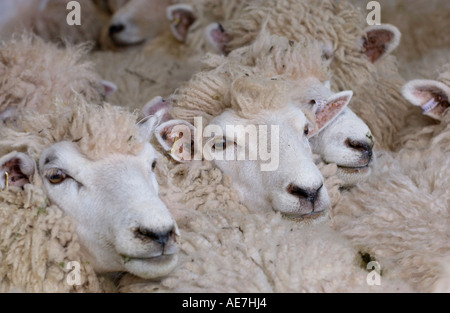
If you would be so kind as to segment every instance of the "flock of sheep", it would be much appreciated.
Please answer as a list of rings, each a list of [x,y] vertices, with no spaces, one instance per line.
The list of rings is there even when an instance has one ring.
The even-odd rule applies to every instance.
[[[444,0],[380,1],[382,25],[367,26],[365,0],[80,0],[82,26],[67,25],[67,0],[8,0],[0,3],[0,266],[0,292],[450,292],[450,194],[446,185],[450,172],[450,46],[450,3]],[[272,145],[263,149],[246,140],[252,127],[261,131],[252,139]],[[242,127],[230,135],[229,126]]]

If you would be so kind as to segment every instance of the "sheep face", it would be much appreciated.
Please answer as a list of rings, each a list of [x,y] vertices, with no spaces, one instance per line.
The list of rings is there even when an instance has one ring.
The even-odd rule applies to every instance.
[[[171,1],[167,0],[130,0],[114,14],[110,22],[102,29],[101,43],[104,48],[123,48],[142,45],[160,34],[168,28],[165,11]],[[149,16],[149,11],[152,14]]]
[[[176,224],[164,204],[158,197],[158,185],[153,171],[156,160],[156,152],[150,144],[146,144],[142,152],[136,156],[124,155],[113,155],[98,161],[92,161],[81,155],[71,142],[60,142],[44,151],[39,162],[39,174],[43,181],[49,200],[63,209],[65,213],[74,217],[77,221],[77,231],[84,249],[93,261],[97,272],[128,271],[143,278],[151,278],[163,276],[169,273],[177,263]]]
[[[316,136],[311,138],[310,141],[313,152],[319,154],[326,163],[336,163],[338,167],[338,177],[343,180],[343,186],[348,187],[353,186],[360,182],[364,181],[370,176],[375,157],[372,151],[374,143],[374,139],[367,125],[349,109],[347,108]]]
[[[308,140],[309,123],[303,113],[293,106],[277,111],[263,111],[250,119],[243,118],[232,111],[226,111],[215,119],[209,124],[219,126],[225,135],[225,139],[214,137],[209,140],[215,164],[226,174],[230,176],[243,201],[250,207],[269,210],[273,209],[288,215],[298,216],[311,216],[326,210],[330,203],[326,189],[323,183],[323,178],[312,160],[312,155]],[[226,133],[228,125],[242,125],[246,130],[248,126],[266,126],[268,133],[266,138],[271,138],[271,165],[276,165],[265,171],[263,166],[268,161],[246,159],[242,160],[237,159],[239,151],[248,151],[251,156],[252,149],[256,149],[264,142],[247,142],[243,146],[240,142],[245,142],[246,133],[237,131],[235,136]],[[236,155],[236,161],[225,159],[225,155]],[[264,134],[259,133],[258,139],[263,138]]]
[[[157,156],[156,152],[148,141],[156,126],[157,117],[148,119],[139,126],[126,130],[127,116],[133,124],[133,116],[118,113],[106,104],[101,110],[88,106],[89,112],[85,112],[72,118],[72,122],[82,124],[81,116],[87,118],[88,113],[92,114],[94,119],[104,116],[107,122],[123,122],[121,130],[127,132],[134,129],[135,143],[130,143],[131,137],[126,144],[136,150],[126,150],[122,147],[110,148],[106,146],[108,142],[111,146],[124,139],[117,134],[112,137],[116,143],[95,134],[76,139],[71,135],[66,134],[61,140],[55,138],[52,144],[47,143],[40,149],[25,153],[14,151],[0,158],[0,188],[19,188],[29,183],[41,186],[50,203],[59,207],[63,212],[77,221],[77,230],[82,250],[99,273],[127,271],[143,278],[154,278],[163,276],[172,271],[177,263],[177,226],[165,205],[158,197],[158,186],[154,172]],[[13,136],[22,135],[11,130],[2,129],[10,133],[3,139],[3,143]],[[102,142],[101,155],[92,154],[98,142]],[[40,136],[47,136],[43,130],[35,135],[33,142],[37,142]],[[54,119],[65,121],[59,114]],[[88,147],[83,146],[82,142],[89,142]],[[84,125],[91,121],[87,120]]]

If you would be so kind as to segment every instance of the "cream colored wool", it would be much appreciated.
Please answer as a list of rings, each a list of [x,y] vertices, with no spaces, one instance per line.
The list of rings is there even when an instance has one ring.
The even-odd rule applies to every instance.
[[[332,220],[335,229],[350,239],[356,246],[366,250],[376,257],[387,277],[402,279],[409,283],[417,291],[450,291],[449,287],[450,277],[446,261],[450,256],[450,210],[450,194],[448,190],[448,182],[450,163],[448,156],[450,149],[450,115],[447,111],[440,123],[430,120],[429,124],[421,127],[409,127],[403,131],[401,149],[394,154],[381,153],[377,158],[377,163],[371,179],[347,193],[341,195],[341,200],[331,212]],[[448,69],[439,75],[438,80],[450,87],[450,69],[447,64]]]
[[[47,43],[35,36],[25,35],[3,42],[0,46],[0,113],[10,110],[15,110],[10,118],[13,120],[21,115],[25,111],[37,113],[47,113],[51,103],[57,99],[68,103],[74,96],[74,91],[83,95],[90,103],[102,103],[104,96],[104,92],[100,77],[94,72],[92,64],[81,60],[88,50],[88,46],[69,46],[64,49],[58,48],[55,44]]]
[[[24,189],[13,187],[0,192],[0,292],[102,292],[101,282],[86,259],[82,257],[78,240],[75,230],[75,221],[68,217],[64,217],[62,211],[57,207],[49,205],[40,186],[28,184]],[[70,262],[78,262],[80,266],[80,272],[81,286],[70,285],[67,281],[72,268],[66,269]]]
[[[4,21],[0,21],[1,25],[0,37],[3,41],[9,39],[13,33],[32,32],[48,41],[59,42],[68,42],[74,44],[83,43],[89,41],[93,43],[97,43],[99,39],[102,26],[108,21],[108,15],[98,9],[91,0],[77,0],[81,8],[81,25],[72,26],[67,24],[67,17],[70,12],[67,8],[68,0],[47,0],[41,1],[37,0],[33,1],[25,0],[6,0],[15,3],[10,5],[17,8],[17,15],[11,19]]]
[[[160,182],[162,190],[161,195],[168,205],[180,228],[181,234],[181,259],[178,268],[166,278],[156,282],[144,281],[128,275],[121,280],[119,287],[121,292],[370,292],[383,291],[394,292],[411,290],[408,285],[398,281],[385,281],[381,287],[369,287],[366,282],[367,272],[361,264],[361,258],[358,253],[342,236],[331,230],[326,219],[296,222],[283,219],[280,214],[251,212],[241,205],[228,177],[223,177],[220,171],[207,162],[192,166],[184,164],[174,165],[166,159],[158,168],[161,177],[168,177]],[[326,165],[322,171],[332,176],[336,169],[331,165]],[[335,183],[325,179],[328,189]]]
[[[321,42],[325,47],[329,46],[334,51],[330,65],[333,75],[332,86],[334,90],[354,90],[354,95],[349,106],[370,128],[376,140],[376,147],[383,149],[397,149],[395,142],[398,131],[402,129],[408,121],[405,118],[411,109],[408,103],[401,95],[400,90],[405,82],[398,72],[395,58],[391,57],[385,58],[377,64],[372,64],[362,52],[362,37],[367,26],[364,15],[361,10],[344,1],[334,1],[330,0],[322,1],[304,0],[300,1],[284,0],[279,1],[271,0],[257,0],[250,3],[238,16],[224,23],[225,29],[233,38],[227,47],[232,50],[249,44],[258,36],[264,24],[270,33],[282,35],[295,41],[299,41],[308,38]]]
[[[102,105],[89,105],[82,99],[76,98],[74,102],[66,105],[57,103],[53,106],[48,114],[41,115],[27,114],[21,123],[20,130],[3,127],[0,137],[0,153],[4,155],[12,151],[27,152],[33,159],[38,159],[43,151],[54,143],[64,141],[73,141],[81,153],[90,159],[96,160],[107,154],[119,153],[135,155],[141,151],[143,144],[139,139],[139,128],[136,124],[136,116],[121,108],[112,106],[106,103]],[[110,128],[114,125],[114,129]]]
[[[333,226],[340,233],[349,238],[356,247],[373,255],[380,264],[386,278],[403,280],[410,284],[416,291],[425,292],[436,290],[433,286],[439,281],[446,281],[450,278],[444,262],[450,255],[450,235],[449,231],[450,217],[448,207],[450,203],[441,200],[440,195],[429,192],[410,178],[408,171],[404,171],[400,163],[387,153],[380,153],[377,157],[377,166],[370,180],[359,185],[348,192],[343,194],[340,202],[331,212]],[[426,171],[421,171],[421,182],[431,178],[438,185],[440,181],[430,176]]]
[[[96,70],[103,78],[113,82],[118,86],[118,91],[108,97],[108,102],[118,106],[126,107],[132,111],[136,110],[140,111],[147,102],[157,96],[169,97],[181,83],[190,79],[192,74],[197,71],[200,63],[186,61],[186,58],[179,58],[168,55],[162,50],[156,51],[150,55],[146,55],[140,51],[133,51],[113,52],[105,51],[95,52],[87,56],[89,61],[94,62]]]
[[[262,99],[244,102],[246,107],[236,107],[230,92],[232,83],[241,77],[264,77],[273,79],[274,85],[280,86],[282,82],[285,90],[281,93],[288,95],[285,102],[289,102],[288,96],[295,96],[296,92],[300,94],[302,90],[297,81],[310,77],[314,77],[324,82],[330,79],[330,75],[325,64],[321,58],[319,46],[308,41],[303,41],[295,43],[281,36],[267,36],[263,35],[251,46],[235,50],[226,57],[210,55],[204,58],[205,66],[209,66],[210,70],[205,70],[194,75],[191,80],[181,86],[172,97],[173,103],[171,110],[173,116],[193,123],[196,116],[202,116],[208,121],[221,113],[227,108],[231,108],[246,115],[256,114],[262,107],[267,106],[274,108],[283,104],[266,99]]]

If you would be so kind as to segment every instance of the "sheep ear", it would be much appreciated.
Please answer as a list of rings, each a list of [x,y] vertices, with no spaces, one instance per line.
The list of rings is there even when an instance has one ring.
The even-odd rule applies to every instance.
[[[173,159],[179,162],[184,162],[192,160],[193,153],[193,149],[194,135],[195,129],[193,125],[185,121],[179,120],[172,120],[162,124],[156,129],[155,134],[158,141],[161,145],[166,151],[170,151],[169,153]]]
[[[349,90],[350,91],[343,91],[333,95],[324,102],[324,104],[320,104],[315,113],[316,119],[317,128],[319,131],[323,129],[339,115],[345,108],[349,103],[353,95],[353,92]]]
[[[107,96],[111,95],[117,91],[118,89],[117,85],[112,82],[104,80],[101,80],[100,83],[103,88],[103,92],[105,96]]]
[[[35,173],[35,161],[26,154],[14,151],[0,158],[0,189],[4,189],[10,186],[22,187],[28,183],[30,183],[32,175]]]
[[[181,42],[186,42],[188,32],[191,25],[196,21],[196,17],[193,9],[190,5],[182,4],[170,5],[166,10],[167,18],[170,23],[171,30],[175,38]]]
[[[362,40],[362,51],[369,59],[373,63],[377,62],[389,54],[395,49],[397,48],[400,42],[401,34],[399,30],[395,26],[388,24],[382,24],[368,27],[365,31]]]
[[[423,114],[431,117],[437,120],[442,120],[444,113],[450,106],[449,100],[450,98],[450,88],[441,82],[432,80],[412,80],[403,86],[402,93],[405,98],[415,106],[421,106]]]
[[[228,54],[228,52],[226,48],[226,45],[231,39],[230,35],[226,33],[224,28],[223,27],[220,23],[213,23],[206,27],[206,36],[209,43],[219,52],[223,54]]]
[[[165,122],[172,119],[172,118],[168,112],[169,110],[169,102],[159,96],[157,96],[151,100],[145,105],[141,111],[141,112],[145,117],[157,114],[161,114],[161,123]]]

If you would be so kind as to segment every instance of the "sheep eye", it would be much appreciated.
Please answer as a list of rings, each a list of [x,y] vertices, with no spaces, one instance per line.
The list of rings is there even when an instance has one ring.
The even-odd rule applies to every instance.
[[[304,135],[307,136],[308,136],[309,132],[309,126],[305,126],[304,131]]]
[[[213,147],[212,145],[213,150],[225,150],[227,145],[227,142],[225,138],[224,137],[221,141],[214,143]]]
[[[68,178],[68,177],[65,173],[60,170],[54,170],[53,172],[48,175],[47,174],[47,179],[48,179],[50,183],[55,185],[60,184]]]
[[[224,136],[224,138],[222,138],[222,140],[217,142],[212,146],[213,150],[225,150],[227,147],[227,140]]]
[[[152,170],[155,170],[157,163],[156,159],[154,162],[153,160],[152,166]]]

